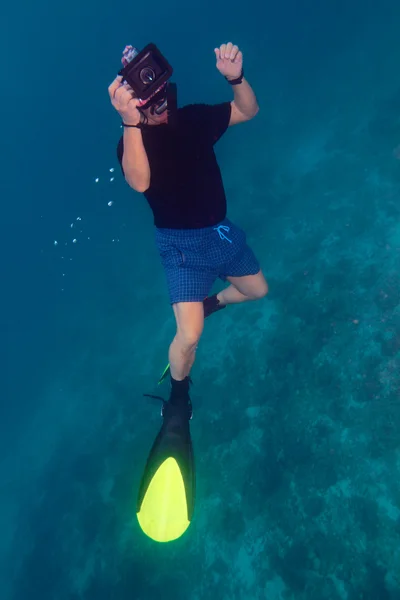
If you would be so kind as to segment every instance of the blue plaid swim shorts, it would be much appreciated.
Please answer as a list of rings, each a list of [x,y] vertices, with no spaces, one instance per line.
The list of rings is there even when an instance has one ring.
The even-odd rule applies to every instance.
[[[260,270],[260,265],[253,252],[247,244],[245,232],[227,219],[214,227],[187,230],[156,228],[156,241],[166,275],[169,295],[171,304],[182,302],[195,302],[202,301],[208,296],[215,281],[219,278],[224,280],[228,277],[238,277],[257,274]]]

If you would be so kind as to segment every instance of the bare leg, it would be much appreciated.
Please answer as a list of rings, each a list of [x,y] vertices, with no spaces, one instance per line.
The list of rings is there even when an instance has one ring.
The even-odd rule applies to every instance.
[[[241,293],[233,284],[231,284],[216,295],[220,303],[224,305],[241,303],[250,300],[250,298]]]
[[[263,274],[260,270],[256,275],[252,275],[241,277],[228,277],[227,279],[232,284],[217,294],[218,300],[224,305],[241,303],[246,301],[259,299],[267,295],[268,291],[268,286]]]
[[[169,350],[169,360],[172,378],[177,381],[182,381],[189,375],[195,359],[195,354],[204,326],[204,308],[202,302],[181,302],[173,305],[177,326],[177,332]],[[268,292],[268,285],[261,271],[255,275],[240,277],[227,277],[231,285],[217,295],[218,299],[223,305],[239,303],[264,297]]]
[[[174,304],[173,307],[177,324],[177,332],[169,350],[169,359],[172,378],[177,381],[181,381],[188,376],[193,365],[197,346],[204,327],[204,311],[202,302],[186,302]]]

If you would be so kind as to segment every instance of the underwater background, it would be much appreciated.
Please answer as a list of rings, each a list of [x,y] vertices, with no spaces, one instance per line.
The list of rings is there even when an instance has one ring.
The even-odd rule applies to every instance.
[[[146,3],[24,1],[3,6],[0,42],[2,83],[1,265],[0,522],[0,598],[4,600],[154,600],[160,597],[177,600],[400,600],[400,56],[400,3],[395,0],[246,2]],[[107,89],[120,67],[120,55],[126,43],[141,47],[153,40],[174,66],[180,104],[231,100],[232,91],[215,68],[214,47],[230,40],[243,49],[245,74],[257,95],[261,110],[255,121],[230,129],[216,146],[229,201],[229,217],[244,229],[269,281],[270,293],[265,300],[225,310],[207,321],[194,369],[192,434],[196,459],[198,487],[194,522],[182,539],[167,545],[152,543],[140,530],[134,513],[138,485],[150,446],[161,424],[159,404],[141,396],[155,390],[174,331],[174,321],[154,240],[151,214],[144,198],[130,189],[123,179],[115,156],[121,121],[110,104]]]

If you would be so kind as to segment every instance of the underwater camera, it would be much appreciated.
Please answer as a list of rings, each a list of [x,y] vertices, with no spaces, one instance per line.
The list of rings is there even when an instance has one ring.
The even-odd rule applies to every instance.
[[[128,47],[130,51],[123,62],[124,66],[119,72],[123,79],[130,85],[136,96],[143,101],[147,100],[155,94],[172,76],[173,70],[171,66],[154,43],[150,43],[139,52],[132,47]]]

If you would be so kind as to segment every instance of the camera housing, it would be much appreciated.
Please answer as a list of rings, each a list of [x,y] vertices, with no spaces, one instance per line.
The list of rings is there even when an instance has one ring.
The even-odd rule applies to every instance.
[[[173,70],[171,66],[154,43],[150,43],[142,50],[122,69],[118,73],[132,88],[136,96],[142,100],[147,100],[172,76]]]

